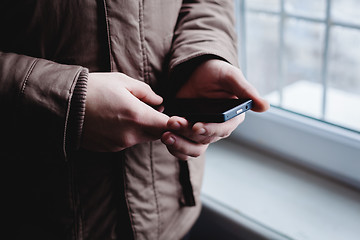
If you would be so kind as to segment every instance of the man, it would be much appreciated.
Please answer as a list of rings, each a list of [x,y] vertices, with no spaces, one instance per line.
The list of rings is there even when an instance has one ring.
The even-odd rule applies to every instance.
[[[199,197],[204,161],[203,154],[209,144],[227,136],[243,121],[244,116],[235,118],[225,123],[191,123],[180,117],[169,117],[155,109],[166,97],[226,98],[241,97],[254,99],[254,111],[265,111],[269,106],[246,81],[236,66],[237,61],[231,0],[157,1],[64,0],[10,1],[1,2],[0,76],[1,138],[1,161],[6,171],[3,192],[8,203],[4,205],[10,214],[2,214],[7,223],[6,230],[11,232],[11,239],[180,239],[188,232],[198,216],[201,204]]]

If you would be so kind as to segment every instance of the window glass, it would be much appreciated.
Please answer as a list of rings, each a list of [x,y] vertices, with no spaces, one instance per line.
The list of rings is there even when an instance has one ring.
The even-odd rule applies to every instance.
[[[282,107],[297,112],[308,115],[312,117],[321,118],[322,108],[322,101],[323,91],[321,83],[322,65],[322,48],[324,40],[324,24],[312,23],[306,21],[290,18],[285,21],[284,34],[283,67],[283,96]]]
[[[360,132],[360,14],[360,0],[270,0],[237,0],[238,7],[242,1],[245,7],[245,16],[240,17],[241,11],[237,11],[237,16],[245,26],[239,41],[244,49],[240,49],[242,63],[247,79],[255,85],[262,95],[266,97],[272,105],[349,129]]]
[[[360,131],[360,43],[360,30],[342,27],[333,27],[330,36],[329,56],[328,79],[328,92],[326,102],[325,120],[353,129]]]
[[[246,5],[248,8],[259,9],[270,11],[280,11],[280,0],[249,0],[251,1],[246,1]]]
[[[336,21],[340,21],[349,23],[353,24],[357,24],[360,25],[360,1],[358,0],[332,0],[332,8],[331,12],[332,18]]]
[[[304,16],[314,18],[319,18],[324,19],[326,16],[326,0],[286,0],[285,3],[285,8],[288,13],[295,14],[300,16]]]
[[[279,104],[279,97],[276,92],[279,75],[278,66],[278,59],[277,54],[279,51],[279,38],[278,29],[279,17],[271,15],[252,13],[248,13],[246,21],[247,19],[248,26],[253,26],[248,31],[246,42],[247,42],[247,67],[248,69],[247,76],[258,88],[259,92],[263,95],[267,95],[275,91],[273,102],[275,104]]]

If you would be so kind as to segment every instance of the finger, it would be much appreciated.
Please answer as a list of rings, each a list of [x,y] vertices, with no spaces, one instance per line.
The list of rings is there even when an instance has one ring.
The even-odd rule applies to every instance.
[[[227,79],[227,84],[229,89],[231,89],[236,96],[240,98],[252,99],[253,101],[253,106],[252,110],[258,112],[263,112],[269,109],[270,106],[268,102],[264,99],[260,97],[260,95],[254,86],[249,83],[245,78],[243,74],[240,69],[233,67],[228,69],[225,74],[225,79]]]
[[[145,83],[134,79],[127,87],[128,90],[135,96],[142,101],[150,105],[156,106],[161,104],[163,102],[163,98],[155,93],[148,84]]]
[[[162,133],[166,129],[168,128],[167,125],[169,118],[168,116],[160,112],[139,100],[139,104],[136,110],[134,110],[138,112],[137,118],[136,116],[136,121],[142,125],[149,128],[151,130],[157,130],[157,132],[161,131],[162,129]]]
[[[193,132],[197,133],[197,137],[200,139],[198,142],[203,144],[207,144],[212,143],[224,138],[228,137],[238,126],[240,124],[244,121],[245,117],[245,114],[242,114],[225,122],[221,123],[196,123],[192,128]]]
[[[167,124],[168,128],[174,131],[184,130],[185,129],[189,128],[190,123],[184,118],[176,116],[171,116]]]
[[[162,142],[166,145],[170,153],[175,156],[184,160],[187,160],[189,156],[190,157],[197,157],[204,153],[207,148],[208,145],[200,144],[195,143],[183,138],[182,137],[170,132],[165,132],[161,138]]]
[[[203,135],[202,132],[196,131],[194,131],[191,124],[185,119],[180,117],[174,116],[169,119],[169,120],[167,125],[169,129],[170,130],[174,133],[193,142],[200,143],[207,143],[212,141],[208,139],[209,137],[210,136]]]
[[[192,127],[187,120],[179,117],[171,117],[168,122],[168,128],[178,135],[182,136],[184,138],[196,143],[207,144],[215,142],[220,139],[228,137],[234,130],[238,125],[244,121],[245,115],[246,114],[242,114],[238,116],[223,123],[203,123],[201,122],[195,123]]]
[[[123,95],[128,94],[127,102],[126,104],[131,107],[124,112],[123,115],[131,120],[131,122],[138,124],[142,128],[138,130],[140,130],[147,133],[156,138],[160,138],[162,134],[167,128],[167,124],[169,117],[153,108],[142,101],[135,96],[125,90]]]

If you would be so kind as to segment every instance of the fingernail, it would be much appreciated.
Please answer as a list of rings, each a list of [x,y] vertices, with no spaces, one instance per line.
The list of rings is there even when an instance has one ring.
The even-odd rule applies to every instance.
[[[171,136],[167,138],[164,142],[166,145],[173,145],[175,142],[175,138]]]

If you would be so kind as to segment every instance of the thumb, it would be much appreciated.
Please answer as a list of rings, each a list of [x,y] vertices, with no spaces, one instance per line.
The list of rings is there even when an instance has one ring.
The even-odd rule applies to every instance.
[[[163,102],[163,98],[155,93],[148,84],[145,83],[137,80],[133,81],[132,81],[130,85],[127,88],[134,96],[143,102],[154,106],[159,105]]]
[[[237,71],[229,76],[228,75],[229,82],[228,84],[233,91],[236,96],[240,98],[252,99],[253,101],[253,106],[252,110],[258,112],[263,112],[269,109],[270,107],[269,103],[264,99],[262,98],[254,86],[249,83],[245,78],[241,71]]]
[[[256,112],[263,112],[269,109],[270,107],[269,102],[268,104],[267,100],[263,99],[255,88],[254,86],[247,82],[243,82],[241,86],[237,85],[234,86],[234,89],[237,90],[239,97],[253,100],[253,105],[252,110]]]
[[[144,102],[139,105],[137,109],[140,114],[140,117],[138,118],[139,124],[143,126],[142,130],[155,137],[155,138],[159,138],[162,134],[167,128],[167,123],[170,117],[162,113],[147,105]]]

